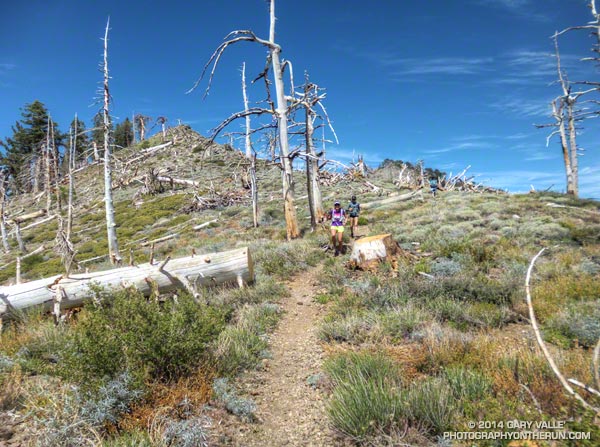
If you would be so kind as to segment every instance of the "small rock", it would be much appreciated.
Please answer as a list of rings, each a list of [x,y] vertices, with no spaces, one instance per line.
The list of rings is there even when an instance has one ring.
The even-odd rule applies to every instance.
[[[297,305],[302,305],[305,304],[301,301],[297,301]]]

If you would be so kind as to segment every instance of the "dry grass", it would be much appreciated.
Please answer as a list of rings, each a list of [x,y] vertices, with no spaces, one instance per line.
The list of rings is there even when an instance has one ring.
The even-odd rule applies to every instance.
[[[182,378],[172,384],[164,384],[158,383],[149,385],[149,394],[141,403],[133,407],[131,413],[126,415],[119,423],[119,428],[128,431],[133,431],[137,429],[145,429],[151,426],[152,422],[159,416],[166,416],[177,419],[186,417],[188,412],[197,410],[210,401],[212,393],[212,382],[215,377],[214,372],[207,368],[200,368],[191,376]]]

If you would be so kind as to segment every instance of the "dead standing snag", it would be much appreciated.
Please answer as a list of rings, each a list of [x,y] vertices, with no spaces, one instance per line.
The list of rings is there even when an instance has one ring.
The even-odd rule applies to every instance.
[[[268,48],[270,61],[272,66],[274,76],[276,93],[276,106],[275,113],[278,124],[280,155],[283,169],[282,182],[283,186],[284,210],[287,238],[291,239],[296,238],[300,235],[294,203],[294,184],[292,162],[290,155],[288,135],[288,107],[284,92],[283,71],[282,63],[280,58],[281,48],[275,41],[275,0],[270,0],[270,26],[269,39],[267,40],[257,37],[252,30],[236,30],[227,35],[224,42],[218,46],[205,66],[201,76],[187,93],[194,90],[202,80],[209,66],[212,65],[207,88],[204,96],[208,94],[217,65],[223,53],[229,46],[239,42],[255,42]]]

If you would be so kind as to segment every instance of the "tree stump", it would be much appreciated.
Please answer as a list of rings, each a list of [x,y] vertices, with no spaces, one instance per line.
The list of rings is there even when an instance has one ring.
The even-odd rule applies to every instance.
[[[368,270],[373,268],[383,261],[393,261],[393,257],[398,251],[398,247],[391,234],[381,234],[360,239],[355,241],[349,263],[349,267],[364,270]]]

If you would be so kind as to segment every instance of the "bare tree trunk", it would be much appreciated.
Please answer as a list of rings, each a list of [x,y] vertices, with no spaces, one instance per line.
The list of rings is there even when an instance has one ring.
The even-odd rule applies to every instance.
[[[75,115],[75,129],[70,129],[70,135],[69,164],[69,178],[68,201],[67,218],[66,237],[70,242],[71,231],[72,233],[73,213],[73,203],[74,181],[73,171],[75,166],[75,148],[77,144],[77,128],[78,118],[76,113]]]
[[[281,161],[283,168],[282,176],[284,207],[284,212],[286,223],[286,231],[288,240],[296,238],[300,235],[297,219],[294,201],[294,185],[292,161],[290,157],[288,134],[287,104],[284,91],[283,72],[281,66],[280,57],[281,47],[275,43],[275,0],[271,0],[270,5],[270,29],[269,40],[271,44],[270,49],[275,83],[277,103],[276,113],[278,121],[279,140]]]
[[[48,117],[47,126],[47,135],[45,149],[44,153],[45,165],[45,171],[46,175],[45,180],[45,190],[47,198],[47,202],[46,209],[50,212],[52,197],[50,184],[51,184],[50,151],[50,130],[51,124],[50,117]]]
[[[9,254],[10,248],[8,241],[8,237],[6,229],[5,205],[6,203],[6,188],[7,180],[6,175],[3,170],[0,174],[0,229],[4,251]]]
[[[104,73],[104,81],[103,85],[104,99],[103,113],[104,135],[104,178],[105,200],[106,217],[108,244],[109,257],[112,264],[116,264],[120,262],[121,258],[119,251],[116,229],[115,216],[112,193],[112,180],[111,157],[110,142],[111,138],[109,120],[109,103],[110,99],[109,88],[108,53],[108,42],[109,18],[105,29],[104,44],[104,61],[103,65]]]
[[[256,229],[259,225],[259,210],[258,199],[259,201],[258,192],[258,186],[256,172],[256,154],[252,154],[250,170],[250,180],[252,201],[253,211],[253,225]]]
[[[62,208],[62,202],[59,185],[59,156],[58,149],[55,142],[54,125],[53,121],[50,121],[51,141],[51,146],[52,150],[51,153],[53,164],[52,162],[53,167],[54,183],[56,199],[57,213],[61,214],[60,213]],[[50,210],[48,207],[48,213]]]
[[[20,250],[22,253],[26,253],[26,247],[22,238],[20,226],[20,222],[15,222],[15,236],[17,240],[18,246]]]
[[[578,158],[576,138],[576,131],[574,111],[573,108],[575,101],[568,96],[567,95],[566,101],[568,122],[569,134],[569,140],[571,175],[572,176],[571,183],[567,185],[568,193],[578,197]]]
[[[311,87],[307,81],[304,92],[305,121],[306,119],[305,130],[306,163],[307,181],[307,188],[312,232],[316,230],[319,219],[324,213],[319,183],[319,161],[314,146],[314,141],[313,137],[314,131],[314,122],[316,115],[310,104],[309,95]]]
[[[249,109],[245,78],[245,61],[242,68],[242,89],[244,104],[244,109],[246,113],[245,122],[245,152],[246,156],[250,161],[249,173],[251,190],[253,215],[253,225],[255,229],[259,226],[258,211],[259,213],[258,204],[258,187],[256,173],[256,155],[253,154],[250,135],[251,129],[251,121],[250,114],[247,113]]]
[[[132,112],[132,121],[133,139],[133,144],[135,144],[137,143],[136,130],[136,118],[135,112]]]
[[[246,113],[245,122],[246,126],[245,131],[245,152],[246,158],[250,159],[252,156],[252,148],[250,136],[251,126],[251,118],[249,113],[248,115],[248,108],[249,110],[248,101],[245,77],[245,61],[242,67],[242,89],[244,105],[244,109]]]

